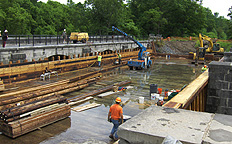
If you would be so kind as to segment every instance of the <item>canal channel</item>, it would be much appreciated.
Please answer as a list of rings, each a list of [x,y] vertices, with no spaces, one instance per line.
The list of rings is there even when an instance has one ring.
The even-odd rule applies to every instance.
[[[92,103],[102,104],[95,108],[80,112],[71,111],[71,115],[70,117],[34,131],[14,139],[8,137],[0,134],[0,144],[4,143],[7,144],[34,144],[38,143],[45,144],[62,144],[85,143],[89,142],[92,143],[114,143],[108,136],[113,125],[107,121],[107,116],[109,108],[114,102],[116,97],[121,97],[123,102],[123,110],[124,114],[132,117],[141,112],[148,107],[155,104],[150,97],[150,84],[157,84],[158,88],[162,88],[163,93],[165,89],[171,90],[180,89],[185,85],[189,84],[193,80],[201,73],[201,65],[197,66],[192,65],[189,60],[183,59],[172,59],[168,60],[161,58],[155,60],[150,68],[145,70],[129,70],[127,66],[114,69],[112,73],[107,76],[103,76],[99,82],[79,91],[69,93],[65,95],[67,98],[93,91],[102,87],[126,80],[130,80],[131,82],[125,91],[116,92],[106,96],[102,98],[96,96],[92,99],[79,105],[72,106],[72,108]],[[139,97],[144,97],[144,104],[139,103]],[[64,79],[69,76],[63,75],[58,77],[60,79]],[[43,84],[38,79],[34,84]],[[50,80],[53,81],[57,80],[58,78],[55,78]],[[79,73],[75,75],[81,74]]]

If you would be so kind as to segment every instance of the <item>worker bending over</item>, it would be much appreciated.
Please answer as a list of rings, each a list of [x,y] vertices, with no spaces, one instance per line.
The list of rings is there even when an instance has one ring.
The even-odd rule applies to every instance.
[[[101,53],[99,53],[98,58],[98,65],[100,68],[101,64],[101,60],[102,58]]]
[[[109,137],[115,140],[118,140],[119,139],[117,134],[117,130],[119,126],[119,125],[123,123],[123,110],[121,106],[120,107],[121,99],[120,97],[117,97],[115,101],[117,103],[113,105],[110,108],[108,115],[108,121],[113,123],[114,126],[113,127],[111,131],[111,133]],[[115,133],[115,137],[114,135]]]
[[[208,69],[207,65],[204,65],[204,67],[202,67],[202,72],[206,71]]]
[[[118,61],[120,65],[121,63],[121,55],[122,54],[118,53]]]

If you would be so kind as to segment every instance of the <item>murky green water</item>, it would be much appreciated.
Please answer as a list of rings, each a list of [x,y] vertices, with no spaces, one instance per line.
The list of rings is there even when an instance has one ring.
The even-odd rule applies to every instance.
[[[118,92],[103,98],[94,97],[94,99],[80,105],[85,105],[89,103],[95,102],[101,104],[101,106],[81,112],[72,111],[70,118],[63,120],[40,129],[24,135],[18,138],[14,139],[9,138],[3,135],[0,135],[0,143],[28,143],[32,144],[37,143],[47,144],[68,143],[82,143],[88,141],[98,141],[108,143],[113,143],[108,137],[112,127],[112,124],[107,121],[107,116],[109,108],[114,102],[114,99],[118,96],[122,98],[122,101],[127,103],[122,107],[125,115],[133,116],[141,112],[146,108],[153,104],[150,100],[150,84],[157,84],[159,88],[166,89],[181,89],[183,85],[188,84],[199,75],[201,70],[201,66],[195,67],[194,65],[190,65],[189,61],[180,59],[172,59],[168,61],[164,59],[157,59],[150,69],[144,70],[139,70],[133,71],[128,69],[128,67],[124,67],[118,68],[114,70],[115,74],[101,79],[100,83],[104,83],[110,85],[116,82],[119,82],[127,80],[131,80],[132,82],[127,90],[122,92]],[[91,86],[79,91],[70,93],[65,95],[67,97],[71,97],[97,89],[105,87],[99,84],[95,84]],[[138,104],[138,98],[142,96],[145,97],[145,104]],[[66,76],[61,76],[63,77],[58,79],[65,79]],[[77,105],[73,107],[77,107]]]

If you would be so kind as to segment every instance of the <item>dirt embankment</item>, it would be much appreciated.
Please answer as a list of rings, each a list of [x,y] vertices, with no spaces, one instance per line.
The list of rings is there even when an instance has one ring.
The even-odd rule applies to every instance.
[[[176,54],[185,55],[189,53],[190,52],[195,52],[196,50],[194,46],[195,46],[196,42],[194,41],[165,41],[164,44],[166,44],[162,47],[160,47],[156,46],[156,51],[162,53]]]

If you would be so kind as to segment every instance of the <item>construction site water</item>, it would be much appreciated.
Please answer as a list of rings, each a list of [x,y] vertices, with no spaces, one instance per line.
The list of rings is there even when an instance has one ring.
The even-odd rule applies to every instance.
[[[126,66],[114,69],[112,73],[102,77],[97,83],[90,86],[79,91],[69,93],[65,95],[68,98],[95,90],[121,81],[130,80],[131,84],[127,85],[127,90],[111,93],[103,93],[103,97],[94,96],[94,98],[79,105],[72,106],[72,108],[92,103],[100,104],[100,106],[80,112],[71,111],[71,116],[65,119],[33,131],[29,133],[14,139],[8,137],[1,134],[0,137],[0,144],[34,144],[38,143],[45,144],[59,144],[94,143],[111,143],[115,142],[108,137],[113,125],[107,121],[107,117],[110,106],[113,104],[116,97],[121,97],[123,103],[122,106],[124,115],[133,117],[148,107],[156,103],[150,98],[150,84],[157,84],[158,88],[162,88],[163,92],[166,88],[170,91],[173,89],[181,89],[183,86],[188,84],[198,76],[201,72],[202,65],[197,66],[190,64],[190,61],[186,59],[171,59],[169,60],[160,58],[153,61],[153,65],[149,69],[141,70],[131,70]],[[72,74],[59,76],[59,79],[65,79]],[[139,103],[139,97],[144,97],[144,103]],[[39,80],[33,83],[38,85],[42,83]],[[58,78],[50,79],[50,82],[58,80]],[[98,66],[92,69],[99,69]]]

